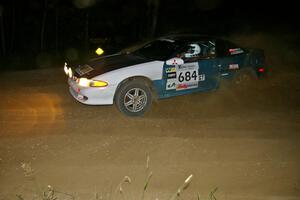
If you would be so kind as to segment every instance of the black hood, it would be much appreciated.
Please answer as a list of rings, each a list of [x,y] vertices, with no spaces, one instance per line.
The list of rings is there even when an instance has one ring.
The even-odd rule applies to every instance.
[[[81,77],[88,78],[92,78],[101,74],[111,71],[129,66],[148,62],[152,61],[152,60],[133,54],[113,54],[115,55],[111,55],[98,58],[90,60],[86,64],[82,65],[79,65],[75,70],[75,76],[81,78]]]

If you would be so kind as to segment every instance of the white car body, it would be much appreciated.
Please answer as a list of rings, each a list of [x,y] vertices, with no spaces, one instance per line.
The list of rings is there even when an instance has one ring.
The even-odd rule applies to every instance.
[[[114,96],[116,92],[116,90],[120,83],[128,78],[133,77],[144,77],[148,79],[153,81],[158,80],[162,80],[164,61],[152,61],[150,62],[144,63],[125,67],[111,71],[105,73],[94,77],[93,80],[99,80],[107,82],[109,84],[105,87],[83,87],[79,85],[76,81],[71,78],[68,79],[69,87],[70,92],[75,99],[80,102],[84,104],[93,105],[109,105],[113,104],[114,100]]]

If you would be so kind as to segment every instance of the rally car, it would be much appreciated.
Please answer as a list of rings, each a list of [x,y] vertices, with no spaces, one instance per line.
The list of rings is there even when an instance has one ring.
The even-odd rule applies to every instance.
[[[76,100],[84,104],[93,105],[105,105],[116,104],[117,108],[124,114],[130,116],[142,116],[150,107],[154,98],[160,99],[197,92],[203,92],[218,89],[221,79],[227,79],[238,85],[246,81],[252,80],[263,75],[265,72],[264,54],[263,50],[257,49],[249,49],[243,48],[229,41],[223,39],[212,37],[193,35],[172,35],[158,38],[130,52],[123,52],[112,55],[99,57],[79,66],[69,66],[66,62],[64,68],[65,72],[68,76],[69,91]]]

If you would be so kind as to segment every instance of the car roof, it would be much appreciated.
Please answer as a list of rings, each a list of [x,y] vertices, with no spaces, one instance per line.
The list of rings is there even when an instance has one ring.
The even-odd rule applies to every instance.
[[[159,39],[172,40],[186,42],[198,40],[200,41],[201,40],[209,40],[218,39],[218,38],[211,36],[196,34],[177,34],[175,35],[168,35],[160,37],[159,38]]]

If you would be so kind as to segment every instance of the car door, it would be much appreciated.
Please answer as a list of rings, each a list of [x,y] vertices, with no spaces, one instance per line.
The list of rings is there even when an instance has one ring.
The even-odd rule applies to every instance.
[[[164,63],[163,72],[164,97],[176,96],[196,92],[213,90],[218,86],[219,80],[218,82],[219,73],[217,64],[216,60],[214,56],[214,50],[207,48],[209,41],[202,41],[198,42],[188,43],[185,51],[179,54],[182,58],[184,60],[184,64],[179,65],[175,64],[167,65],[167,62]],[[214,48],[214,43],[210,43],[210,48]]]

